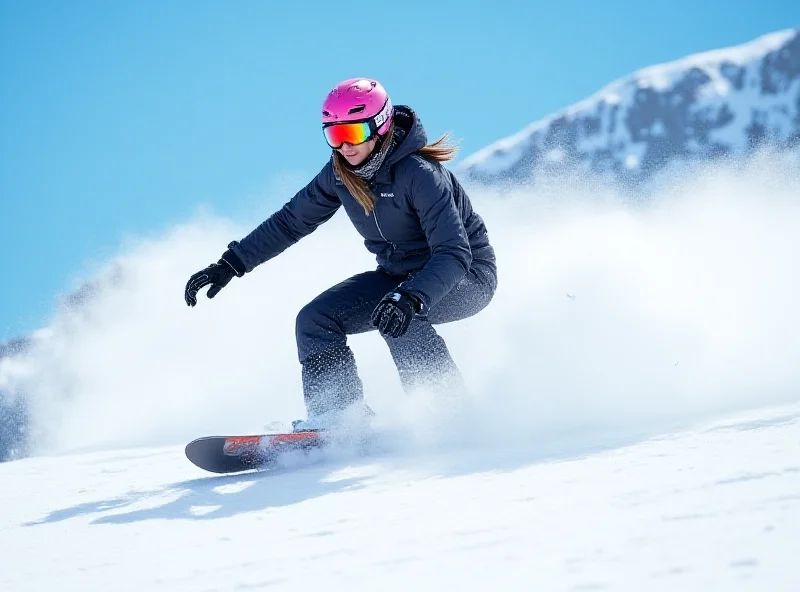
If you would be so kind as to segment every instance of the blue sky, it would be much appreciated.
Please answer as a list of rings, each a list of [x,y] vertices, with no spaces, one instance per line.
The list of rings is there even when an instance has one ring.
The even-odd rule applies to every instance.
[[[419,112],[431,137],[452,130],[466,155],[559,108],[585,98],[610,81],[642,67],[701,51],[744,42],[765,33],[800,24],[800,3],[787,1],[733,2],[729,0],[646,2],[640,0],[535,2],[495,0],[491,2],[407,1],[398,3],[140,0],[0,1],[0,249],[4,269],[0,305],[0,342],[43,326],[86,262],[113,255],[125,236],[154,233],[189,219],[201,204],[224,216],[245,217],[253,199],[288,174],[310,177],[323,165],[329,153],[319,128],[319,107],[328,89],[341,79],[359,75],[379,78],[397,103],[410,104]],[[274,197],[273,210],[292,194]]]

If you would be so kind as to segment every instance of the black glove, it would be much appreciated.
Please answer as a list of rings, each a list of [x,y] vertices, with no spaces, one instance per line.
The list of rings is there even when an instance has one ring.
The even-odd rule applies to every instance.
[[[405,334],[414,316],[421,311],[421,302],[416,297],[401,290],[396,290],[385,295],[373,312],[371,318],[372,323],[382,335],[397,338]]]
[[[236,254],[229,248],[219,261],[192,275],[187,283],[185,290],[185,300],[188,306],[194,307],[197,303],[196,295],[204,286],[211,285],[207,293],[207,298],[214,298],[230,281],[235,276],[241,277],[245,272],[245,266]]]

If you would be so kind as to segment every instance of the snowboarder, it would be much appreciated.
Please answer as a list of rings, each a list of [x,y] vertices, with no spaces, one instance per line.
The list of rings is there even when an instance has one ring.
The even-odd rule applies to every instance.
[[[231,242],[219,261],[192,275],[185,288],[185,303],[195,307],[197,292],[210,284],[207,296],[212,299],[234,276],[241,277],[275,256],[331,218],[341,205],[377,260],[378,269],[356,275],[323,292],[300,310],[296,320],[296,336],[308,420],[295,422],[295,430],[334,428],[355,418],[368,423],[373,413],[363,401],[363,389],[352,351],[347,344],[347,336],[376,329],[386,341],[406,392],[424,384],[457,386],[462,378],[445,344],[432,325],[464,319],[482,310],[491,301],[498,283],[495,256],[484,223],[453,173],[440,164],[453,158],[457,151],[447,143],[447,134],[430,144],[417,114],[409,106],[394,106],[380,82],[358,77],[341,82],[328,95],[322,107],[322,128],[333,155],[317,176],[280,209],[240,241]]]

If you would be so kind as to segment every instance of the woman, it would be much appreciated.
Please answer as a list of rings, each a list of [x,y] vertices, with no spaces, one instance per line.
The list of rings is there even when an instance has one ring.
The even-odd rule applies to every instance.
[[[426,134],[414,111],[406,106],[393,106],[387,93],[376,80],[352,78],[337,85],[325,99],[322,111],[323,132],[334,153],[318,175],[277,212],[240,241],[231,242],[219,261],[190,277],[185,290],[186,304],[195,307],[197,291],[210,284],[207,296],[212,299],[235,276],[241,277],[307,235],[333,216],[341,205],[379,263],[377,269],[354,276],[320,294],[299,312],[296,322],[296,337],[308,420],[294,422],[295,430],[335,428],[354,419],[367,422],[373,413],[363,401],[363,388],[346,336],[377,329],[387,343],[406,392],[424,384],[459,384],[461,378],[443,340],[432,325],[464,319],[482,310],[492,299],[497,283],[495,256],[484,224],[454,174],[440,164],[454,157],[456,150],[446,145],[447,135],[428,146]]]

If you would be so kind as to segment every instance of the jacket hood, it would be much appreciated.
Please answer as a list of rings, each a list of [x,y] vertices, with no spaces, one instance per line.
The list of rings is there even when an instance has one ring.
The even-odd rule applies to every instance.
[[[395,127],[395,141],[397,145],[392,152],[387,158],[384,167],[390,167],[403,158],[417,151],[427,145],[427,135],[419,119],[414,110],[407,106],[403,105],[399,105],[395,107],[394,119]]]

